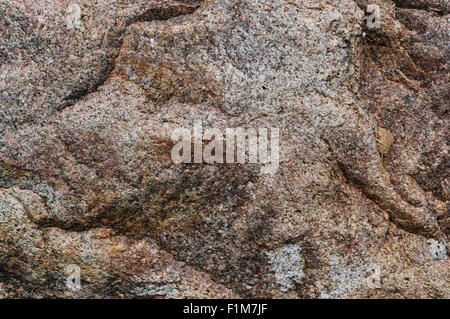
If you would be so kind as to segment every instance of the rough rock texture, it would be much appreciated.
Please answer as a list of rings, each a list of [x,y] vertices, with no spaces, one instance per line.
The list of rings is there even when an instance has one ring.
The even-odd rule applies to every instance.
[[[335,0],[16,0],[0,0],[0,297],[71,297],[218,298],[247,297],[286,298],[450,298],[448,248],[450,225],[447,203],[450,191],[448,146],[449,74],[449,0]],[[169,156],[174,143],[170,138],[172,129],[182,126],[190,128],[200,120],[205,128],[280,128],[280,167],[274,175],[262,174],[258,164],[175,164]],[[367,5],[375,3],[381,7],[381,28],[369,29],[365,19]],[[68,265],[80,266],[81,290],[71,290],[66,286]]]

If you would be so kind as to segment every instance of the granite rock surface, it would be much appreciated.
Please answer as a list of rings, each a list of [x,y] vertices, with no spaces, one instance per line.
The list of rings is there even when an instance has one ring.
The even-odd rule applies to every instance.
[[[129,298],[450,298],[448,247],[450,228],[448,205],[450,190],[448,145],[450,1],[444,0],[69,0],[0,0],[0,297]],[[180,127],[192,128],[197,123],[207,128],[279,128],[280,141],[279,169],[273,174],[264,174],[259,164],[176,164],[171,157],[173,131]],[[368,26],[373,17],[367,8],[377,4],[377,28]],[[79,272],[80,286],[67,285],[74,272]]]

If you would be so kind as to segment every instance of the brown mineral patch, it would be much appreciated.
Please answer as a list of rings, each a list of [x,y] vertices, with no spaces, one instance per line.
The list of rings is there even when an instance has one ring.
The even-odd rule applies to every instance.
[[[199,64],[184,65],[179,63],[182,61],[156,61],[150,58],[137,58],[133,56],[123,56],[120,65],[130,69],[136,76],[130,79],[142,87],[147,97],[158,105],[163,103],[167,103],[170,99],[175,98],[182,103],[196,104],[208,102],[214,105],[219,104],[222,98],[220,92],[223,84],[209,76],[205,65]],[[120,67],[117,72],[123,78],[129,78],[127,71]]]
[[[377,141],[377,145],[379,152],[383,155],[381,156],[385,156],[389,153],[390,148],[394,141],[394,138],[391,133],[387,130],[383,128],[379,128],[378,130]]]

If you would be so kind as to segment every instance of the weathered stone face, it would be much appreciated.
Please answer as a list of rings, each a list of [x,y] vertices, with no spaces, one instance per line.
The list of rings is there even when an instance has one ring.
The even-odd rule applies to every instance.
[[[441,1],[388,1],[374,1],[381,7],[381,28],[369,29],[364,19],[365,1],[258,0],[152,1],[0,1],[0,64],[0,287],[1,297],[209,297],[218,298],[241,297],[337,298],[374,297],[449,297],[446,248],[448,231],[448,151],[446,143],[448,127],[448,4]],[[171,132],[178,127],[192,128],[198,121],[206,128],[278,128],[280,132],[280,163],[276,174],[262,174],[259,164],[175,164],[171,158]],[[73,291],[65,286],[70,264],[80,267],[81,289]]]

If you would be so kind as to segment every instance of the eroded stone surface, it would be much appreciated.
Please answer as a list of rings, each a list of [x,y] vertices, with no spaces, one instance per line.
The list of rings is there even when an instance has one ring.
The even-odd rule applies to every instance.
[[[368,29],[363,18],[367,1],[251,0],[59,1],[0,1],[0,75],[0,281],[1,297],[71,297],[228,298],[232,297],[349,298],[448,297],[448,258],[433,258],[426,240],[430,238],[448,244],[448,151],[446,142],[448,127],[448,4],[436,1],[372,1],[381,7],[382,23],[378,30]],[[191,127],[200,120],[205,128],[254,127],[280,128],[280,167],[275,175],[264,175],[256,164],[176,164],[170,159],[172,129],[182,126]],[[65,269],[72,264],[80,266],[82,290],[67,290]],[[370,285],[372,267],[379,269],[380,285]]]

